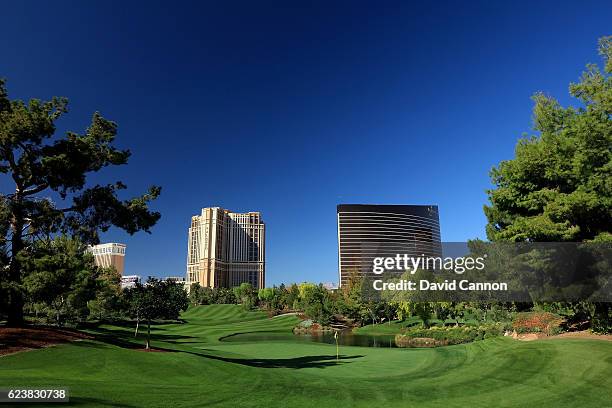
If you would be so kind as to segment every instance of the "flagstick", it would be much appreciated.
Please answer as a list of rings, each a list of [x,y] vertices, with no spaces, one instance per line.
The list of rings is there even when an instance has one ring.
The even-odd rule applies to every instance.
[[[338,336],[338,331],[335,331],[334,334],[334,336],[336,344],[337,357],[336,360],[339,361],[339,353]]]

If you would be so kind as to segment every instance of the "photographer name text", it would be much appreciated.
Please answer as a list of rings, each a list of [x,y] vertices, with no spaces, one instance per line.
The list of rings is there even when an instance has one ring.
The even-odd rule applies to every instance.
[[[402,280],[395,282],[385,282],[381,280],[373,280],[373,288],[378,291],[429,291],[508,291],[508,284],[505,282],[471,282],[467,280],[455,280],[440,282],[434,282],[422,279],[417,281],[407,280]]]

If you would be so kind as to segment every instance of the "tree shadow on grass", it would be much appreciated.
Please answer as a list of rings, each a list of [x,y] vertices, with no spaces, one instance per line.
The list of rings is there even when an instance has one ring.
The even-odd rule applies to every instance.
[[[80,397],[71,398],[67,406],[93,406],[91,405],[97,406],[101,405],[103,406],[123,408],[135,408],[138,406],[121,403],[114,401],[103,400],[96,398]]]
[[[204,344],[208,342],[204,340],[203,339],[190,341],[180,339],[178,340],[164,340],[164,342],[172,344],[182,345],[195,344]]]
[[[138,337],[133,337],[132,333],[127,333],[98,327],[95,331],[92,332],[96,341],[107,344],[123,348],[132,349],[142,349],[144,346],[144,340],[142,332]],[[156,334],[151,334],[151,341],[169,342],[174,340],[178,345],[180,340],[193,340],[195,337],[178,335]],[[179,350],[169,349],[155,346],[156,349],[165,351],[174,352]],[[83,346],[90,346],[94,343],[88,342],[83,342]]]
[[[289,368],[293,369],[316,368],[323,368],[350,363],[352,360],[364,357],[363,355],[338,355],[313,355],[291,358],[266,359],[248,358],[233,358],[181,350],[179,352],[198,356],[204,358],[217,360],[237,364],[253,367],[264,368]]]
[[[80,323],[78,327],[96,330],[100,325],[109,325],[133,330],[136,325],[136,320],[100,320],[102,321],[86,322]],[[176,320],[157,320],[151,321],[151,327],[157,330],[164,331],[168,329],[163,326],[174,325],[181,325],[186,323],[186,321],[182,319],[178,319]],[[145,325],[147,321],[141,321],[141,326]]]
[[[316,368],[323,368],[350,363],[352,360],[364,357],[363,355],[323,355],[312,355],[290,358],[263,359],[255,358],[234,358],[192,351],[175,349],[164,348],[155,346],[155,350],[173,352],[193,355],[198,357],[258,368],[289,368],[293,369]],[[117,337],[113,331],[109,330],[110,333],[96,333],[96,341],[127,349],[143,349],[143,343]],[[102,347],[91,341],[82,341],[77,345],[85,347]],[[175,337],[184,337],[187,339],[193,339],[187,336],[172,336]]]
[[[364,357],[363,355],[341,355],[337,357],[335,354],[329,355],[312,355],[290,358],[265,359],[251,358],[234,358],[192,351],[159,347],[156,345],[155,349],[162,351],[174,352],[188,354],[204,358],[227,362],[230,363],[259,368],[289,368],[293,369],[316,368],[323,368],[350,363],[352,360]],[[128,349],[143,349],[142,338],[135,338],[127,333],[98,327],[94,332],[96,341]],[[151,334],[151,341],[158,341],[180,345],[180,344],[203,343],[196,338],[191,336],[160,334],[157,335]],[[95,346],[95,342],[80,342],[85,347]]]
[[[83,397],[70,397],[69,402],[65,403],[55,403],[47,405],[42,405],[40,402],[36,403],[22,403],[18,404],[20,408],[32,407],[33,408],[39,408],[43,406],[100,406],[108,407],[129,408],[135,408],[138,406],[121,403],[115,401],[111,401],[97,398]]]

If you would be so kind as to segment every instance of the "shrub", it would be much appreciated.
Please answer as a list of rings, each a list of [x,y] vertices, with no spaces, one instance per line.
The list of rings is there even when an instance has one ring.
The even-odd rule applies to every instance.
[[[591,329],[593,332],[603,334],[612,333],[612,306],[608,303],[600,302],[593,305],[594,310],[591,325]]]
[[[421,337],[413,338],[401,335],[397,335],[395,339],[396,345],[399,347],[433,347],[444,346],[449,344],[447,340],[437,340],[433,338]]]
[[[560,333],[562,331],[561,326],[564,320],[562,317],[556,314],[548,312],[521,312],[516,315],[512,324],[512,328],[518,333],[543,333],[547,335],[552,335]]]
[[[466,343],[478,340],[500,336],[509,328],[509,325],[504,323],[496,323],[478,326],[436,326],[428,328],[424,328],[416,327],[408,328],[401,334],[396,335],[395,339],[396,343],[399,347],[432,347]]]
[[[312,326],[313,322],[313,320],[309,319],[308,319],[301,321],[299,324],[300,327],[309,328]]]

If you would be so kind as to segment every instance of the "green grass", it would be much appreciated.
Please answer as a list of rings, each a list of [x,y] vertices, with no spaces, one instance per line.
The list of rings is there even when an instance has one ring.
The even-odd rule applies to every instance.
[[[409,327],[420,327],[423,323],[422,319],[417,316],[411,316],[402,321],[398,320],[394,320],[390,322],[386,322],[368,325],[354,329],[354,333],[376,335],[392,335],[400,333],[405,329]],[[455,325],[456,321],[449,319],[445,321],[437,319],[430,319],[428,323],[431,326]],[[460,320],[459,324],[468,325],[479,325],[478,321],[469,319],[471,320]]]
[[[394,335],[399,333],[407,327],[414,326],[418,326],[422,324],[422,320],[415,316],[414,316],[402,321],[398,320],[394,320],[390,322],[379,323],[377,324],[372,324],[357,328],[352,331],[359,334],[380,335]]]
[[[219,338],[231,334],[257,331],[286,332],[297,322],[294,316],[285,316],[269,319],[262,313],[242,311],[239,307],[230,305],[194,307],[184,314],[185,324],[171,324],[155,327],[153,346],[175,350],[167,353],[145,353],[126,347],[127,342],[143,343],[142,339],[133,339],[133,328],[105,326],[100,329],[103,341],[85,341],[0,357],[0,386],[69,386],[73,406],[168,407],[308,407],[345,406],[368,407],[601,407],[612,406],[609,395],[612,385],[612,342],[593,340],[558,340],[523,342],[500,338],[461,345],[431,349],[392,349],[353,347],[340,347],[340,362],[335,360],[335,346],[317,343],[282,341],[254,342],[221,342]]]

